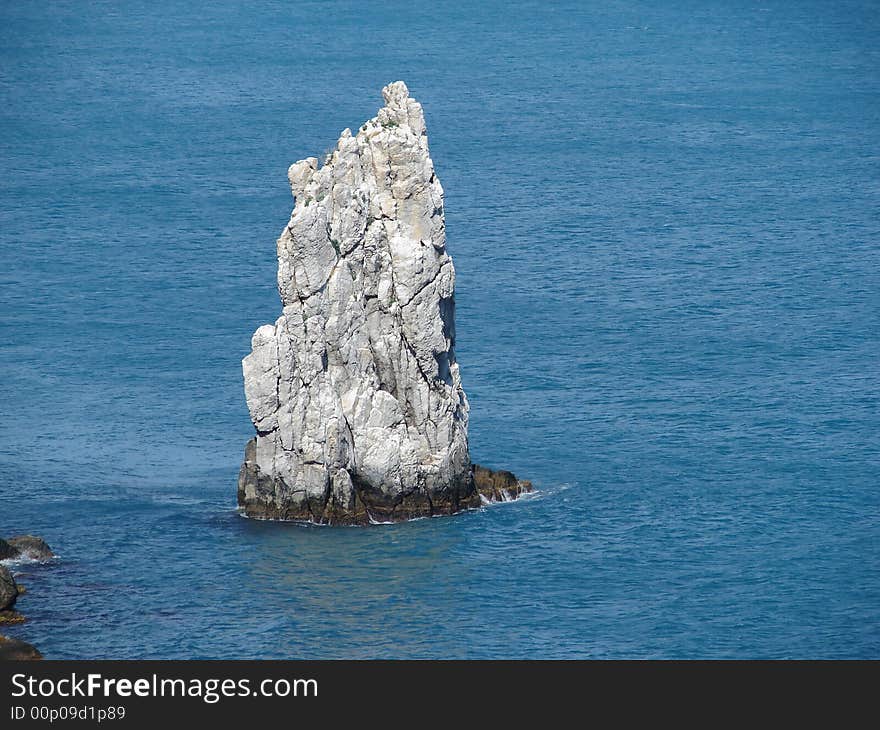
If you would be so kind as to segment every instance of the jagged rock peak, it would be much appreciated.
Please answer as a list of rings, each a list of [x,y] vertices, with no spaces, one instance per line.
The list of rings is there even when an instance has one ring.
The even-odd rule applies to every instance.
[[[443,191],[430,158],[422,108],[401,80],[383,88],[385,106],[354,135],[347,128],[321,166],[313,156],[292,164],[287,174],[296,205],[277,242],[279,292],[284,309],[275,323],[261,326],[252,337],[252,352],[243,361],[246,398],[257,435],[248,445],[239,480],[239,502],[246,514],[259,517],[341,523],[385,521],[452,512],[479,505],[467,444],[468,405],[455,356],[454,266],[446,250]]]

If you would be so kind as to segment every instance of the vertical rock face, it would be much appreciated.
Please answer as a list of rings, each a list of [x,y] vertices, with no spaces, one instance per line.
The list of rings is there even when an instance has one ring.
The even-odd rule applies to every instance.
[[[321,167],[313,157],[291,165],[288,175],[295,201],[293,212],[277,243],[279,289],[284,310],[275,323],[261,326],[252,337],[252,353],[243,360],[246,400],[258,436],[248,444],[239,480],[239,502],[246,514],[259,517],[345,523],[395,520],[457,511],[481,503],[472,476],[467,440],[468,406],[455,356],[454,266],[445,246],[443,192],[430,159],[423,112],[401,81],[383,88],[385,106],[353,136],[347,128]]]
[[[508,472],[494,472],[471,465],[467,440],[468,406],[455,356],[454,267],[446,250],[442,189],[430,159],[423,112],[401,81],[383,88],[385,106],[353,136],[347,128],[320,168],[315,157],[293,164],[287,172],[296,206],[277,243],[279,290],[284,311],[274,324],[261,326],[252,337],[252,353],[243,360],[246,398],[257,436],[248,443],[239,477],[238,500],[246,515],[265,518],[348,524],[389,521],[456,512],[489,501],[507,501],[532,488]]]

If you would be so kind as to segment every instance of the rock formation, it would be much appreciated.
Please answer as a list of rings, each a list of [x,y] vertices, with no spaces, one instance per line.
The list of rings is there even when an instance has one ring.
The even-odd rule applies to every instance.
[[[56,556],[47,544],[42,538],[31,535],[25,535],[23,536],[13,537],[6,541],[8,546],[12,549],[15,558],[24,558],[39,561],[46,561]]]
[[[35,647],[28,643],[23,641],[0,635],[0,661],[8,661],[39,660],[43,659],[42,655]]]
[[[10,571],[4,566],[0,564],[0,612],[12,609],[19,595],[19,590],[15,580]]]
[[[30,534],[6,539],[0,538],[0,560],[18,561],[23,560],[46,561],[56,556],[42,538]],[[25,588],[17,582],[9,569],[0,563],[0,626],[5,626],[23,623],[28,619],[16,610],[18,598],[26,593]],[[0,635],[0,660],[42,659],[42,655],[31,644]]]
[[[17,553],[16,549],[11,546],[5,539],[0,538],[0,560],[11,559],[15,557]]]
[[[385,106],[353,136],[347,128],[321,167],[314,157],[297,162],[287,171],[296,206],[277,243],[279,290],[284,311],[274,324],[261,326],[252,337],[252,352],[243,361],[246,398],[257,436],[248,443],[239,478],[238,500],[247,516],[331,523],[368,523],[452,513],[481,504],[467,443],[468,406],[455,356],[454,267],[446,248],[442,189],[430,158],[422,108],[400,81],[383,88]],[[531,486],[514,478],[507,492],[512,499]],[[485,498],[495,498],[494,485]]]

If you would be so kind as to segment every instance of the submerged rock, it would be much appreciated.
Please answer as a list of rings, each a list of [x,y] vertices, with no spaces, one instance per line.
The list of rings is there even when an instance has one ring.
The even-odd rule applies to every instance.
[[[28,643],[23,641],[0,635],[0,661],[23,660],[40,660],[44,658],[41,654],[35,647]]]
[[[15,552],[14,558],[27,558],[32,560],[43,561],[53,558],[55,555],[47,544],[42,538],[31,535],[26,535],[9,538],[8,543]]]
[[[454,267],[446,248],[442,189],[430,159],[423,112],[401,81],[383,88],[385,106],[353,136],[347,128],[321,167],[313,157],[290,166],[288,176],[295,201],[294,210],[277,243],[279,290],[284,310],[275,323],[261,326],[252,337],[252,353],[242,361],[247,402],[257,434],[248,444],[239,478],[238,501],[247,516],[331,523],[380,522],[451,513],[482,504],[471,467],[467,441],[468,407],[455,355]]]
[[[10,571],[4,566],[0,564],[0,611],[4,611],[11,608],[15,603],[18,596],[19,592],[16,582]]]

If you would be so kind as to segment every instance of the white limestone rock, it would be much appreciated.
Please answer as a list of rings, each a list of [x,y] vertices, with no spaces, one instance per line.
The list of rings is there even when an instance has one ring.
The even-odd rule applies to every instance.
[[[248,445],[239,480],[239,501],[245,513],[257,517],[351,523],[393,520],[455,511],[480,504],[473,480],[467,442],[468,406],[454,352],[454,266],[446,250],[442,187],[434,172],[421,108],[400,80],[383,88],[385,106],[353,136],[347,128],[321,167],[314,157],[293,164],[287,172],[296,205],[277,243],[279,291],[284,309],[274,325],[262,325],[252,337],[252,353],[243,360],[246,398],[257,435]]]

